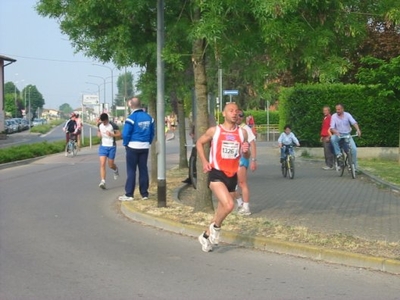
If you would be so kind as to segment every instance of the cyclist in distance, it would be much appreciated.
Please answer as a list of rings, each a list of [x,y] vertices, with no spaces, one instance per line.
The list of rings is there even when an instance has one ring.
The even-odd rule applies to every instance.
[[[70,134],[77,134],[78,128],[76,120],[76,115],[75,113],[71,113],[70,118],[65,124],[63,128],[63,130],[66,134],[66,144],[68,144],[70,138]]]
[[[300,144],[297,138],[291,130],[291,126],[289,125],[285,125],[284,130],[278,139],[278,143],[279,147],[281,150],[281,154],[280,163],[284,163],[283,162],[285,158],[285,146],[289,146],[293,144],[294,144],[299,147],[301,145]],[[294,152],[292,148],[290,148],[290,155],[294,155]]]
[[[342,154],[341,154],[339,145],[340,137],[346,135],[350,134],[352,130],[352,125],[356,130],[358,136],[361,136],[361,131],[359,127],[357,122],[350,113],[344,111],[344,106],[341,104],[337,104],[335,108],[336,108],[336,113],[332,115],[330,125],[330,129],[333,135],[331,137],[331,142],[334,149],[334,153],[337,158],[341,158]],[[353,163],[357,171],[358,166],[357,161],[357,148],[353,138],[350,138],[350,143],[352,150]]]

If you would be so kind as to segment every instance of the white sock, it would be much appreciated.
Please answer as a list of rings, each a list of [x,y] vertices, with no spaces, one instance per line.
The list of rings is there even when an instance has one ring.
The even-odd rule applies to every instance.
[[[236,199],[238,206],[241,206],[243,203],[243,201],[241,197]]]
[[[245,209],[249,209],[249,203],[247,202],[243,202],[243,208]]]

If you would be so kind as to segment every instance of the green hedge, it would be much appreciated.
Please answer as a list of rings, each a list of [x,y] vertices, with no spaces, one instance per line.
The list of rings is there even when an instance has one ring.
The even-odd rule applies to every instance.
[[[13,146],[6,148],[0,149],[0,164],[22,160],[29,159],[62,152],[65,150],[65,141],[48,142],[46,141],[43,142],[23,145]],[[92,145],[99,144],[100,140],[96,135],[92,140]],[[89,146],[89,139],[85,137],[85,142],[83,146]]]
[[[340,103],[344,105],[346,111],[352,114],[357,121],[362,132],[362,137],[356,140],[357,145],[362,146],[369,146],[394,147],[398,146],[399,141],[400,111],[400,101],[391,101],[379,96],[377,87],[367,87],[360,85],[326,84],[317,84],[315,85],[297,85],[294,87],[285,89],[281,92],[279,100],[280,130],[282,130],[285,124],[291,124],[293,131],[302,142],[304,146],[315,146],[320,145],[319,136],[323,117],[322,112],[322,107],[326,105],[330,106],[333,114],[335,108],[335,104]]]

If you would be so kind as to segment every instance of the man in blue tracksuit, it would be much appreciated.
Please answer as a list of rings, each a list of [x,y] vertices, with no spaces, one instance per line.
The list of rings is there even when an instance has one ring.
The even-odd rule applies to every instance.
[[[149,193],[148,194],[149,182],[148,169],[147,164],[149,149],[154,137],[154,119],[141,108],[141,104],[139,98],[135,97],[129,100],[129,105],[132,109],[132,113],[125,121],[122,134],[123,141],[123,145],[126,149],[126,158],[127,178],[125,186],[125,195],[119,197],[119,201],[132,201],[134,196],[136,173],[136,169],[139,168],[139,190],[143,200],[148,199]]]

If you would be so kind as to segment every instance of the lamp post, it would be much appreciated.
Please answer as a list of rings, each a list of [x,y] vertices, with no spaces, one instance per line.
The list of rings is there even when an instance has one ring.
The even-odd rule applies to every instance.
[[[29,121],[29,132],[31,129],[31,86],[29,86],[29,105],[28,103],[29,107],[29,117],[28,115]]]
[[[92,75],[87,75],[90,77],[94,77],[103,79],[104,83],[104,92],[103,107],[103,112],[104,112],[106,101],[106,78],[100,76]]]
[[[114,78],[113,74],[113,70],[116,68],[112,68],[104,65],[97,64],[93,64],[93,65],[101,67],[108,68],[110,70],[111,74],[111,106],[115,105],[114,104],[114,98],[113,100],[114,95],[113,91],[114,85],[113,78]]]
[[[98,95],[100,99],[100,84],[95,83],[91,82],[86,82],[84,83],[89,84],[96,85],[98,88]],[[100,113],[100,101],[99,103],[99,115]]]

